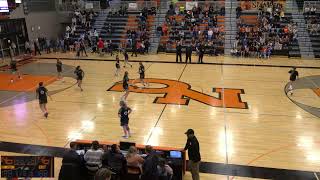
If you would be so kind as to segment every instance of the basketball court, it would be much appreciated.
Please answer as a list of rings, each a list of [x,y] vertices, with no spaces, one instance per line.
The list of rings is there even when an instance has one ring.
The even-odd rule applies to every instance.
[[[185,130],[193,128],[200,144],[203,165],[201,179],[268,179],[268,173],[282,172],[297,175],[304,174],[307,179],[317,179],[320,163],[320,141],[318,136],[320,125],[320,103],[319,99],[320,75],[320,66],[318,60],[303,60],[273,57],[269,60],[247,59],[224,57],[204,57],[205,64],[195,64],[175,63],[175,56],[163,54],[157,55],[145,55],[130,59],[134,67],[124,69],[121,60],[121,75],[115,78],[115,58],[108,56],[100,57],[92,55],[80,60],[75,60],[73,53],[44,55],[18,67],[23,74],[23,79],[10,84],[11,74],[6,70],[0,73],[0,137],[3,142],[17,143],[29,145],[40,145],[54,147],[68,147],[69,142],[75,140],[124,141],[118,116],[119,102],[124,93],[121,83],[124,71],[128,71],[131,85],[127,103],[134,110],[130,116],[130,126],[134,134],[127,140],[135,143],[178,148],[183,148],[186,141]],[[48,103],[49,116],[47,120],[41,113],[34,91],[39,81],[44,81],[52,98]],[[300,77],[294,84],[293,96],[286,95],[289,78],[288,72],[291,66],[296,66]],[[79,64],[84,71],[83,92],[77,87],[73,71]],[[146,77],[149,87],[143,88],[138,81],[138,69],[140,61],[144,62]],[[64,81],[56,80],[56,57],[62,58]],[[55,173],[59,172],[61,159],[57,159]],[[192,179],[188,171],[184,179]],[[196,62],[198,57],[193,56],[191,61]],[[0,155],[8,155],[8,152],[1,152]]]

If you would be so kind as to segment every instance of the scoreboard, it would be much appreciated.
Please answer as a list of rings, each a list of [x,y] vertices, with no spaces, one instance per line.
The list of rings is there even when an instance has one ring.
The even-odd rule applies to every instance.
[[[4,178],[31,177],[38,178],[42,177],[47,178],[53,178],[54,176],[54,157],[46,156],[1,156],[1,177]]]

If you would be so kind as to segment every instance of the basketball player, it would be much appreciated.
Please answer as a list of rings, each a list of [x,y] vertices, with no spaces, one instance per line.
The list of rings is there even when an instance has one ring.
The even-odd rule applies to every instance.
[[[141,63],[143,62],[138,63],[140,64],[139,69],[140,81],[143,85],[144,86],[148,85],[146,84],[148,83],[144,82],[145,74],[145,69],[143,64]]]
[[[46,105],[47,103],[48,90],[44,87],[43,82],[41,82],[40,81],[39,86],[36,90],[36,98],[40,99],[39,100],[39,103],[41,111],[44,113],[44,117],[46,117],[47,118],[49,113],[48,113]],[[49,97],[51,98],[50,95]]]
[[[116,69],[115,76],[118,76],[120,71],[120,64],[119,57],[120,56],[116,55]]]
[[[120,125],[122,126],[124,134],[123,138],[128,139],[126,138],[131,137],[131,135],[129,125],[129,115],[132,111],[133,110],[129,107],[127,105],[124,101],[120,101],[120,108],[118,112],[118,115],[120,119]]]
[[[127,52],[124,50],[123,54],[125,59],[124,60],[124,66],[123,66],[125,69],[127,63],[128,64],[132,67],[132,65],[127,61],[129,61],[129,57]]]
[[[62,71],[62,61],[61,63],[60,59],[57,59],[56,65],[58,77],[59,80],[62,79],[61,73]]]
[[[18,75],[18,79],[22,79],[22,78],[19,71],[18,71],[17,67],[17,63],[15,59],[12,59],[10,63],[10,68],[13,75],[14,77],[16,73]],[[14,81],[13,76],[10,81],[12,84]]]
[[[288,90],[289,90],[288,93],[289,94],[292,96],[293,94],[293,88],[292,84],[299,76],[299,74],[297,70],[296,72],[296,67],[294,67],[287,73],[290,73],[290,81],[291,81],[289,85]]]
[[[123,78],[123,83],[122,81],[123,85],[123,88],[125,92],[125,93],[121,99],[123,100],[121,101],[125,101],[127,98],[129,94],[129,87],[128,80],[129,82],[128,72],[126,71]]]
[[[81,68],[80,66],[77,66],[74,72],[75,73],[77,77],[77,81],[78,87],[79,87],[81,91],[83,91],[82,86],[82,81],[84,76],[84,72]]]

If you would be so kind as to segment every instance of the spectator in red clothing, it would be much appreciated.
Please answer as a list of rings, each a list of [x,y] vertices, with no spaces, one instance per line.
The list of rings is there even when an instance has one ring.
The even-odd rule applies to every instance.
[[[102,52],[104,48],[104,43],[102,39],[100,37],[97,45],[98,45],[99,54],[102,55]]]
[[[168,31],[168,28],[166,23],[165,22],[162,26],[162,29],[163,35],[167,35]]]

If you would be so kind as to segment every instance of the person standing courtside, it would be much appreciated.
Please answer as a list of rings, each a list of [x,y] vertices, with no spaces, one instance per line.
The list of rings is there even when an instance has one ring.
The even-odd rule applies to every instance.
[[[133,40],[132,47],[132,52],[131,56],[135,55],[136,58],[137,56],[137,41],[135,40]]]
[[[40,99],[39,100],[39,103],[41,111],[43,112],[45,117],[47,118],[49,113],[48,113],[46,105],[47,103],[48,90],[44,87],[43,82],[41,82],[40,81],[39,86],[36,91],[36,98]]]
[[[188,63],[188,59],[189,59],[189,63],[191,63],[192,49],[192,47],[190,43],[186,48],[186,63]]]
[[[182,47],[180,42],[178,42],[176,49],[176,62],[178,63],[178,58],[181,60],[179,62],[182,62]]]
[[[299,74],[297,70],[296,71],[296,67],[294,67],[288,72],[290,75],[290,81],[291,81],[289,85],[288,90],[289,90],[287,94],[290,94],[292,97],[293,93],[293,88],[292,84],[299,76]]]
[[[58,77],[59,80],[62,79],[62,74],[61,76],[62,70],[62,61],[61,63],[60,59],[57,59],[56,65]]]
[[[194,134],[194,130],[192,129],[188,129],[186,133],[185,133],[187,136],[188,137],[184,150],[188,150],[189,162],[190,170],[192,175],[192,179],[195,180],[200,180],[199,173],[199,167],[201,159],[199,143],[195,135]]]
[[[204,53],[205,52],[204,45],[202,43],[198,46],[200,47],[197,47],[197,49],[199,56],[198,63],[203,63],[203,59]]]

